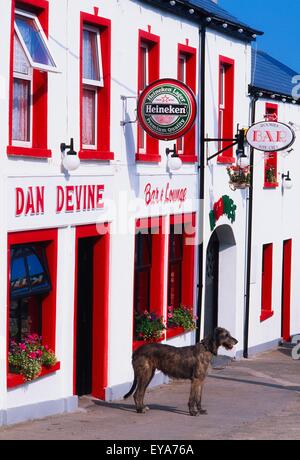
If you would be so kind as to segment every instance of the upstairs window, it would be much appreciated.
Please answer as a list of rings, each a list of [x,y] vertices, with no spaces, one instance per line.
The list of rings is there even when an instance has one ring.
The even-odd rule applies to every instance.
[[[114,156],[110,149],[110,117],[111,95],[111,21],[95,15],[91,15],[86,13],[81,13],[81,26],[80,77],[81,81],[80,88],[80,150],[79,155],[82,160],[112,160]]]
[[[220,57],[219,72],[219,95],[218,118],[218,137],[221,139],[233,139],[234,135],[234,105],[235,101],[234,94],[234,61],[228,58],[222,56]],[[227,164],[232,163],[235,161],[233,153],[233,149],[228,149],[218,156],[218,162]],[[232,141],[228,141],[219,141],[218,149],[220,150],[232,144]]]
[[[38,69],[44,71],[52,71],[56,72],[57,68],[47,43],[47,39],[43,31],[41,24],[36,16],[16,9],[15,22],[15,31],[32,68]]]
[[[12,37],[11,57],[12,69],[10,88],[10,124],[9,145],[7,149],[8,155],[15,155],[39,157],[50,157],[51,153],[47,148],[47,134],[48,128],[47,124],[48,106],[47,102],[48,82],[48,72],[58,72],[57,67],[50,50],[46,34],[48,26],[48,3],[41,0],[39,9],[35,11],[29,0],[25,0],[21,3],[26,5],[26,10],[15,9],[13,14],[14,30]]]
[[[138,64],[138,96],[151,83],[159,79],[160,69],[160,38],[157,36],[147,32],[141,31],[139,33]],[[137,149],[136,160],[146,162],[160,162],[159,149],[159,141],[149,136],[138,124],[137,139]]]
[[[272,188],[277,188],[279,184],[278,183],[278,173],[277,160],[278,156],[277,152],[270,152],[265,160],[264,169],[264,187],[269,189]],[[278,104],[266,103],[266,110],[265,117],[266,121],[278,121]]]
[[[196,95],[196,77],[197,73],[196,69],[197,59],[196,60],[197,53],[196,49],[186,45],[178,45],[178,69],[177,76],[178,80],[184,82]],[[193,163],[197,161],[196,148],[196,127],[194,126],[184,137],[180,138],[177,142],[177,146],[178,154],[181,155],[181,158],[184,163]]]
[[[83,32],[83,100],[82,104],[83,108],[82,138],[83,148],[93,149],[97,149],[97,107],[98,91],[100,87],[103,87],[103,77],[102,60],[99,30],[85,26]]]

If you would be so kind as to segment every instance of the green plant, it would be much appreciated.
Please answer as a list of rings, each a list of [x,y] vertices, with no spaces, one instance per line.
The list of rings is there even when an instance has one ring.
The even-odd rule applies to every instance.
[[[248,187],[250,186],[251,182],[251,174],[250,167],[247,167],[243,168],[239,166],[232,166],[227,168],[227,170],[230,180],[230,184],[234,186],[234,188],[239,188],[239,186]]]
[[[171,305],[168,309],[168,327],[182,327],[186,330],[196,330],[196,322],[198,318],[194,316],[192,307],[182,306],[173,308]]]
[[[163,335],[163,331],[166,329],[163,318],[156,315],[156,313],[151,313],[146,310],[143,314],[135,313],[135,336],[136,340],[152,341],[161,339]]]
[[[11,372],[23,375],[26,381],[32,381],[39,377],[42,371],[43,366],[49,368],[53,367],[57,362],[55,354],[46,346],[42,345],[42,338],[35,334],[27,336],[20,344],[13,340],[10,344],[10,348],[8,360],[10,369]]]
[[[275,184],[277,181],[276,174],[276,170],[275,168],[270,166],[266,170],[266,182],[268,183]]]

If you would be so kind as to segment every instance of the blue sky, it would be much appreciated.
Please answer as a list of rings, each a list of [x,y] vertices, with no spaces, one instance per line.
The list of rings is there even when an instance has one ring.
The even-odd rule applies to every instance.
[[[224,8],[246,23],[265,32],[264,36],[258,39],[258,43],[259,49],[264,50],[300,74],[300,0],[219,0],[219,4]]]

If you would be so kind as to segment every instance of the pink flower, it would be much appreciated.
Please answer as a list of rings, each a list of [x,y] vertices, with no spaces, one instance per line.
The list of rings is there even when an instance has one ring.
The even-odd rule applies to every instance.
[[[19,346],[20,350],[22,351],[26,351],[27,348],[25,344],[24,343],[20,343]]]
[[[49,351],[49,346],[47,345],[43,348],[45,348],[45,351]]]
[[[43,354],[41,350],[38,350],[36,353],[37,358],[41,358]]]
[[[173,306],[169,306],[168,309],[168,311],[171,311],[169,312],[173,311]]]
[[[148,311],[146,309],[144,312],[144,315],[148,315]]]
[[[32,352],[28,354],[28,357],[33,360],[35,360],[37,358],[37,354],[34,352]]]
[[[172,319],[173,318],[173,314],[171,313],[169,313],[168,316],[169,319]]]

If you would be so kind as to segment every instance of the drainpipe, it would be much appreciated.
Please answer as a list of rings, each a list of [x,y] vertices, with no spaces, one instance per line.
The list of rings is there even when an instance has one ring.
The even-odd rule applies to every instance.
[[[245,306],[245,312],[244,335],[244,349],[243,354],[244,358],[249,359],[249,331],[250,309],[251,280],[251,272],[252,252],[253,208],[253,190],[254,168],[254,150],[251,146],[250,153],[250,162],[251,178],[249,191],[248,206],[247,236],[247,243],[246,241],[247,249],[246,272]],[[251,103],[251,125],[255,124],[256,118],[256,104],[259,96],[254,96]]]
[[[198,292],[197,315],[198,317],[196,335],[196,342],[199,342],[201,337],[201,322],[202,310],[203,288],[203,273],[204,269],[203,264],[204,257],[203,256],[204,252],[203,243],[204,221],[203,211],[204,209],[203,203],[204,205],[205,163],[205,105],[206,101],[205,94],[206,59],[206,28],[203,23],[199,32],[199,41],[200,39],[199,54],[200,72],[199,77],[200,79],[198,87],[200,90],[199,102],[200,106],[200,125],[199,148],[198,147],[199,155],[199,225],[200,237],[202,241],[199,245],[198,260]]]

